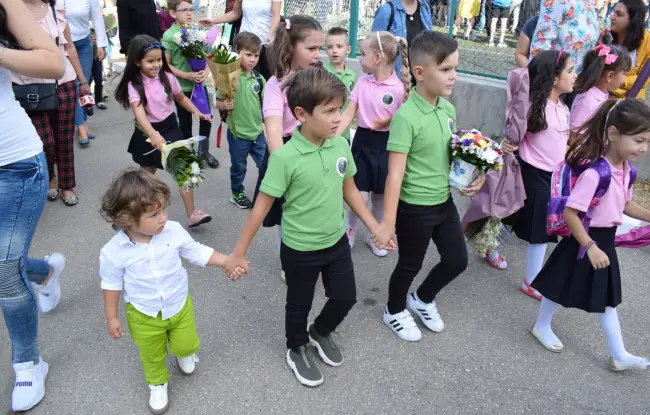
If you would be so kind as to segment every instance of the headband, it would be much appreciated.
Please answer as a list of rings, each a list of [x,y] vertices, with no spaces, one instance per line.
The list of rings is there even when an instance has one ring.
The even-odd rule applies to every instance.
[[[164,50],[163,46],[158,42],[156,42],[152,43],[144,48],[144,52],[147,52],[153,49],[162,49]]]
[[[605,64],[608,65],[612,64],[616,62],[618,58],[618,56],[614,54],[611,54],[611,49],[609,46],[605,45],[598,45],[598,46],[594,48],[594,50],[599,52],[598,55],[600,57],[605,57]]]
[[[564,48],[562,48],[559,50],[559,54],[556,61],[556,65],[558,64],[564,52]]]
[[[606,147],[608,144],[608,137],[607,132],[608,126],[608,122],[610,115],[619,103],[623,102],[625,100],[617,100],[607,113],[605,123],[604,129],[604,133],[603,138],[604,136],[604,143]]]
[[[377,32],[376,33],[378,44],[379,49],[382,56],[384,56],[384,53],[380,36],[380,34],[381,33]]]

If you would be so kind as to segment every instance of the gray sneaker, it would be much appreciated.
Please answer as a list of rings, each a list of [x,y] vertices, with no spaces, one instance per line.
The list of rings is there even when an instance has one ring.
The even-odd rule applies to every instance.
[[[324,362],[331,366],[336,367],[341,365],[344,360],[341,350],[334,342],[331,337],[331,334],[327,336],[322,336],[318,334],[314,328],[314,324],[309,326],[308,331],[310,339],[310,343],[318,350],[319,355]]]
[[[298,381],[303,385],[312,387],[317,386],[323,383],[323,376],[315,363],[315,357],[313,352],[308,345],[303,345],[295,352],[290,349],[287,352],[287,363],[294,373]]]

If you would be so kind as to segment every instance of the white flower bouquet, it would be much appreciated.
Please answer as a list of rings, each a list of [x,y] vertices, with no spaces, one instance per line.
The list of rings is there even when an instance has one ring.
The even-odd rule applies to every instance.
[[[485,136],[479,131],[475,129],[469,130],[460,130],[452,135],[451,150],[452,162],[449,177],[449,184],[458,189],[463,189],[468,187],[480,174],[484,174],[488,170],[500,170],[503,165],[502,151],[500,145],[496,142]]]

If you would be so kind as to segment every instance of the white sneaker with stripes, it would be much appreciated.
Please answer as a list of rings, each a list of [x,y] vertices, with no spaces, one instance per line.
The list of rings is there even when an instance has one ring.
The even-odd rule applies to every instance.
[[[425,303],[418,299],[414,293],[407,294],[407,309],[416,314],[427,328],[432,331],[438,333],[444,329],[444,323],[437,309],[435,302],[429,303]]]
[[[390,314],[386,307],[383,318],[386,325],[388,325],[395,334],[403,340],[413,342],[421,340],[422,335],[409,311],[405,309],[404,311],[396,314]]]

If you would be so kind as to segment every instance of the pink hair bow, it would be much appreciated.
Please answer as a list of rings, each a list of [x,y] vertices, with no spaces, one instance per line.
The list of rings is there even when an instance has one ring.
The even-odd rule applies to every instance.
[[[618,58],[618,56],[610,53],[611,50],[609,46],[605,45],[598,45],[594,50],[599,51],[598,56],[601,57],[605,57],[605,61],[606,65],[609,65],[615,63]]]

